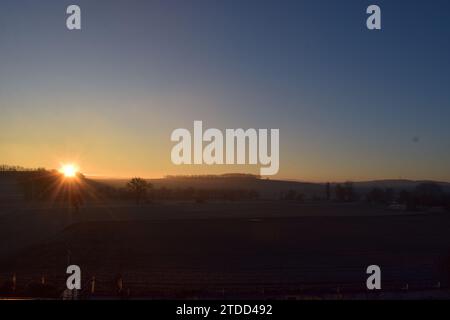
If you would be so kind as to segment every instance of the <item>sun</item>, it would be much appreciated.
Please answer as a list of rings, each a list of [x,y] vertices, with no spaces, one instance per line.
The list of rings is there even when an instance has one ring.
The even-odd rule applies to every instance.
[[[78,171],[78,169],[76,165],[72,164],[65,164],[64,166],[63,164],[59,171],[66,177],[68,178],[72,178],[76,176]]]

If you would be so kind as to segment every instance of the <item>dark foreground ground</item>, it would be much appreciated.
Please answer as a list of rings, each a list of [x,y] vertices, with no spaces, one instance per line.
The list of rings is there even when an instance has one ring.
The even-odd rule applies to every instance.
[[[395,292],[406,286],[411,290],[432,290],[440,282],[441,287],[448,287],[450,276],[450,216],[444,213],[426,214],[397,213],[363,206],[280,204],[257,202],[242,204],[171,205],[163,204],[140,207],[118,205],[85,208],[80,214],[69,214],[67,209],[30,208],[12,209],[0,216],[0,253],[0,282],[15,272],[17,276],[17,291],[24,290],[44,274],[46,281],[63,291],[68,260],[82,268],[83,286],[87,291],[92,276],[96,276],[96,296],[113,296],[116,291],[115,279],[120,275],[123,279],[124,289],[134,297],[169,298],[209,297],[213,298],[268,297],[285,298],[291,296],[365,292],[366,267],[373,264],[381,266],[383,289]]]

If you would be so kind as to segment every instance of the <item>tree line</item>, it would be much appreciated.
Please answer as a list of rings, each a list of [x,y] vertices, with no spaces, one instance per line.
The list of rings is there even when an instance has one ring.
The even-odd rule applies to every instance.
[[[24,199],[30,201],[70,201],[74,199],[115,200],[133,201],[137,204],[149,203],[155,201],[162,200],[193,201],[200,203],[212,200],[226,200],[231,201],[259,199],[259,193],[253,190],[224,188],[195,188],[191,187],[183,188],[170,188],[164,187],[156,188],[146,180],[142,178],[136,177],[128,181],[125,187],[117,188],[85,178],[82,174],[78,174],[77,178],[73,180],[65,180],[62,174],[55,170],[50,171],[46,170],[41,170],[37,171],[31,171],[19,176],[18,180]]]
[[[391,188],[373,188],[366,196],[366,200],[371,203],[380,204],[389,204],[396,203],[404,205],[407,210],[416,210],[425,207],[444,207],[450,210],[450,193],[445,191],[439,184],[429,182],[418,184],[415,188],[408,190],[403,189],[398,191]]]
[[[141,178],[135,177],[128,182],[125,188],[115,188],[109,187],[103,188],[103,191],[108,197],[118,199],[133,199],[137,204],[145,202],[151,202],[157,200],[178,200],[193,201],[200,203],[211,200],[226,200],[230,201],[245,200],[253,200],[259,198],[259,193],[254,190],[239,189],[219,188],[195,188],[191,187],[183,188],[169,188],[165,187],[155,188],[152,184]]]

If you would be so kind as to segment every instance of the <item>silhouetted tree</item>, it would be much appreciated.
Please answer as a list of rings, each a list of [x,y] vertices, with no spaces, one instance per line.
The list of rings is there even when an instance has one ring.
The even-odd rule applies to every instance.
[[[394,202],[395,198],[395,193],[394,189],[390,188],[386,188],[384,191],[385,195],[385,201],[386,203],[390,203]]]
[[[384,193],[382,189],[380,188],[373,188],[367,195],[366,197],[368,202],[375,203],[383,203],[384,201]]]
[[[330,183],[326,183],[326,200],[329,201],[331,197],[331,187]]]
[[[291,189],[291,190],[288,191],[285,196],[285,200],[295,200],[296,196],[296,191]]]
[[[344,187],[340,184],[337,184],[335,188],[335,192],[336,198],[338,201],[345,201],[345,191]]]
[[[355,200],[355,196],[353,184],[352,182],[346,182],[344,186],[345,201],[350,202],[354,201]]]
[[[383,189],[379,188],[373,188],[367,195],[366,197],[368,202],[375,203],[388,204],[393,202],[394,198],[394,190],[390,188]]]
[[[439,206],[448,207],[450,203],[450,195],[445,193],[443,189],[440,185],[430,182],[422,183],[416,186],[416,187],[413,191],[409,191],[403,190],[399,192],[398,202],[402,204],[406,204],[408,210],[415,210],[421,207]]]
[[[356,195],[354,191],[353,184],[352,182],[347,182],[343,185],[339,184],[336,185],[335,190],[336,199],[341,202],[351,202],[355,200],[356,199]]]
[[[401,190],[399,193],[398,198],[398,202],[401,204],[407,204],[408,202],[411,198],[411,193],[405,190]]]
[[[443,204],[443,197],[444,193],[442,187],[435,183],[423,183],[418,185],[415,189],[414,193],[420,205],[427,206],[437,206]]]
[[[127,189],[132,193],[135,198],[137,204],[138,204],[147,196],[147,192],[151,187],[152,189],[152,185],[145,180],[137,177],[132,179],[127,183]]]

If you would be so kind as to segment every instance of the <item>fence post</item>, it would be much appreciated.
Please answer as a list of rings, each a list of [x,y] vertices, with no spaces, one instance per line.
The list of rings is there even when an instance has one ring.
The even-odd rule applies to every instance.
[[[122,276],[119,276],[117,280],[117,284],[116,282],[117,286],[118,292],[120,294],[122,293],[123,285],[123,281]]]
[[[12,278],[12,291],[15,292],[16,290],[16,273],[13,273]]]
[[[94,275],[91,280],[91,294],[94,294],[95,292],[95,287],[96,279]]]

